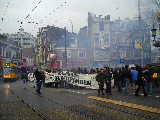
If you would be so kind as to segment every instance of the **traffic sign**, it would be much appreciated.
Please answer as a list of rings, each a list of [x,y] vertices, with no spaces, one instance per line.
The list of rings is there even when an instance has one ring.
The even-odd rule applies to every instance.
[[[124,59],[120,59],[120,63],[124,63],[126,61]]]

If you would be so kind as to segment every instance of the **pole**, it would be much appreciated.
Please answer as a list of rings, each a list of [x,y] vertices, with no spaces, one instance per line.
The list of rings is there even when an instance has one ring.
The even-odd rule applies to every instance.
[[[46,33],[46,41],[44,45],[45,55],[44,64],[46,67],[47,63],[47,58],[49,53],[48,49],[47,45],[48,47],[48,33],[47,35],[48,30],[48,28],[45,33]]]
[[[19,31],[20,43],[20,60],[22,63],[23,56],[23,54],[22,51],[23,53],[22,48],[22,38],[23,40],[22,35],[22,31]]]
[[[144,50],[142,45],[141,52],[141,66],[143,66],[144,60],[143,62]]]
[[[73,36],[75,41],[75,38],[73,32],[73,23],[71,19],[71,23],[72,33],[72,38]],[[71,67],[72,69],[73,67],[73,63],[72,54],[71,56],[71,61],[70,59]]]
[[[141,25],[141,0],[138,0],[138,15],[139,25]]]
[[[73,25],[72,21],[71,22],[72,32],[73,34]]]
[[[67,27],[64,28],[65,32],[65,69],[67,69],[67,41],[66,38],[67,40],[66,36],[67,38],[66,28]]]
[[[138,0],[138,18],[139,30],[141,42],[141,48],[142,46],[141,51],[141,66],[143,66],[143,60],[144,58],[143,59],[144,53],[144,49],[143,51],[144,44],[143,46],[144,38],[144,33],[142,27],[141,13],[141,0]]]

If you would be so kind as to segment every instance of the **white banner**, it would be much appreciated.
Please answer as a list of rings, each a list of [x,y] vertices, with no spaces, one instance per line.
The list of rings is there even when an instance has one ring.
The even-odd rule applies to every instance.
[[[98,89],[98,84],[95,78],[96,76],[96,74],[81,74],[67,73],[63,74],[65,73],[59,73],[61,74],[55,73],[47,73],[46,71],[45,75],[46,77],[45,82],[46,84],[49,83],[64,81],[69,84],[71,84],[75,86],[83,87],[93,89]],[[30,81],[34,82],[35,80],[35,79],[33,75],[33,73],[29,73],[28,78]],[[112,79],[112,87],[114,83],[114,82]]]

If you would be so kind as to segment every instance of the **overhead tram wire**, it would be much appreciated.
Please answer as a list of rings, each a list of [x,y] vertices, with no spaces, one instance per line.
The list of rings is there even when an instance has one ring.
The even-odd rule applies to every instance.
[[[2,9],[2,12],[1,21],[4,22],[4,19],[7,13],[7,11],[11,2],[12,1],[7,1],[6,5],[5,3],[4,12]]]
[[[2,14],[0,14],[0,21],[2,26],[2,23],[4,23],[6,19],[5,17],[6,17],[8,9],[12,1],[12,0],[7,0],[4,2],[4,7],[3,6],[2,0],[0,0],[0,5],[2,5],[2,10],[0,10],[1,11],[0,13]],[[0,26],[0,31],[4,30],[2,29],[4,27]],[[2,4],[1,4],[2,3]],[[1,6],[0,6],[1,7]]]
[[[160,0],[152,0],[153,4],[155,4],[158,10],[160,10]]]
[[[34,24],[34,29],[36,25],[40,25],[43,20],[44,23],[44,19],[46,19],[50,16],[57,12],[58,10],[62,8],[67,7],[67,1],[66,0],[62,2],[56,7],[54,8],[56,9],[51,9],[53,10],[46,15],[48,16],[45,16],[45,17],[40,20],[42,21],[38,21],[40,22],[34,20],[30,20],[33,12],[35,12],[35,11],[38,7],[40,4],[41,2],[42,4],[42,0],[40,0],[36,5],[36,6],[31,9],[30,13],[28,13],[26,17],[25,16],[24,20],[19,20],[16,22],[20,23],[20,29],[21,29],[24,23],[33,24]]]
[[[28,18],[29,20],[29,18],[34,11],[38,8],[38,5],[43,1],[41,0],[36,4],[37,5],[33,8],[32,8],[31,12],[27,14],[27,15],[23,20],[19,20],[16,22],[20,23],[20,25],[19,28],[20,26],[19,31],[21,29],[23,25],[26,21]],[[29,23],[34,23],[39,24],[36,22],[26,22]]]
[[[40,24],[43,20],[43,24],[49,16],[51,16],[57,12],[59,11],[57,10],[61,10],[59,9],[67,7],[67,1],[66,0],[62,2],[58,5],[58,6],[53,9],[51,10],[53,11],[47,12],[49,13],[45,16],[43,16],[45,17],[41,19]],[[59,1],[58,0],[58,2],[59,2]]]

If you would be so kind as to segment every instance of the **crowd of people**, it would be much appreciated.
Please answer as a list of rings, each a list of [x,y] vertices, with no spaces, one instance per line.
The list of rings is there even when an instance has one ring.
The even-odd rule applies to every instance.
[[[74,73],[92,74],[96,74],[96,78],[95,78],[98,83],[99,88],[98,91],[98,96],[101,95],[112,95],[112,90],[113,88],[117,89],[118,92],[129,93],[130,91],[130,87],[133,91],[134,88],[135,95],[138,96],[141,88],[143,91],[144,96],[147,96],[148,94],[152,94],[153,90],[152,91],[153,81],[154,80],[152,71],[147,67],[141,68],[143,67],[138,66],[130,67],[126,66],[121,68],[117,68],[113,69],[108,67],[100,68],[93,69],[93,68],[89,71],[86,69],[83,70],[79,69],[75,72],[76,71],[71,71]],[[39,94],[41,94],[40,90],[42,85],[45,80],[45,77],[44,72],[37,68],[38,69],[34,70],[34,76],[36,79],[36,92]],[[24,89],[27,82],[27,69],[22,67],[21,70],[21,78],[24,84]],[[113,87],[111,86],[112,82],[113,79],[114,81],[114,85]],[[47,71],[50,72],[52,71]],[[53,72],[55,72],[54,70]],[[59,73],[61,73],[60,71]],[[104,88],[105,86],[105,90]]]
[[[118,92],[129,93],[130,88],[134,89],[135,95],[136,96],[140,95],[139,94],[140,89],[144,90],[143,91],[144,96],[148,96],[148,94],[152,94],[153,90],[152,91],[153,81],[153,73],[146,67],[143,68],[139,66],[137,66],[130,68],[126,65],[125,67],[114,69],[114,70],[110,68],[106,67],[99,69],[97,69],[96,81],[98,82],[99,87],[98,92],[98,96],[100,95],[104,95],[104,93],[111,95],[112,95],[112,93],[111,80],[114,79],[114,88],[117,88]],[[104,90],[104,86],[106,86],[105,92]]]

